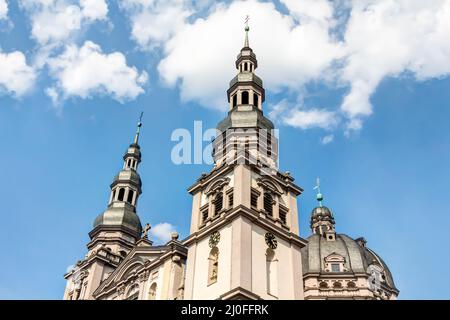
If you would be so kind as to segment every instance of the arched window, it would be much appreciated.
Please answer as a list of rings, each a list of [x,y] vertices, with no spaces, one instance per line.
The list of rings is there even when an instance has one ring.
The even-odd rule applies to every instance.
[[[233,100],[232,105],[234,107],[238,106],[237,105],[237,95],[236,93],[233,97],[232,102]]]
[[[130,189],[128,194],[127,201],[129,204],[133,204],[132,201],[133,203],[133,198],[134,194],[133,190]]]
[[[246,62],[244,65],[244,71],[247,71],[248,69],[248,65]]]
[[[248,91],[243,91],[242,94],[242,104],[249,104],[249,95]]]
[[[208,285],[210,285],[216,282],[217,282],[218,276],[218,267],[219,251],[217,247],[213,247],[210,252],[208,259],[209,260],[208,277]]]
[[[119,191],[118,197],[118,201],[123,201],[124,199],[125,190],[124,188],[120,188]]]
[[[277,296],[277,271],[278,273],[277,266],[277,261],[275,258],[275,251],[269,248],[266,251],[266,262],[267,284],[267,293],[273,295],[273,296]]]
[[[259,100],[258,94],[254,93],[253,98],[254,101],[253,102],[254,106],[258,107],[259,105],[259,103],[258,98]]]
[[[156,296],[157,286],[156,282],[155,282],[150,286],[148,299],[151,300],[156,300]]]
[[[265,192],[264,195],[264,209],[267,215],[272,216],[273,216],[273,200],[272,196],[269,192]]]

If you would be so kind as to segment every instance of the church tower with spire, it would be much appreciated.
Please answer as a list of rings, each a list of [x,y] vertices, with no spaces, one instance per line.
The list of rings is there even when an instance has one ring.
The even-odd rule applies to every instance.
[[[399,292],[387,265],[374,251],[368,248],[364,238],[353,238],[336,232],[334,215],[330,209],[323,205],[324,199],[317,179],[317,207],[313,209],[310,219],[311,235],[306,239],[300,238],[297,199],[303,192],[289,172],[281,172],[278,167],[278,139],[274,125],[264,114],[265,91],[263,81],[255,74],[259,63],[249,43],[249,28],[246,24],[244,45],[236,59],[236,76],[231,80],[227,94],[229,109],[227,115],[217,126],[217,133],[213,145],[214,166],[209,173],[202,174],[188,190],[192,197],[190,234],[182,241],[174,231],[167,243],[155,246],[148,238],[149,223],[143,229],[136,209],[142,186],[138,170],[141,159],[139,140],[141,124],[139,120],[134,140],[125,153],[123,168],[113,180],[107,209],[95,219],[93,227],[89,234],[88,253],[65,276],[67,282],[64,299],[86,299],[115,300],[132,299],[146,300],[253,299],[275,300],[280,299],[396,299]]]
[[[265,92],[262,80],[254,73],[258,66],[257,58],[249,44],[248,24],[245,29],[245,41],[236,61],[237,74],[231,81],[227,94],[229,105],[228,116],[218,124],[213,153],[215,164],[211,172],[203,175],[188,190],[193,196],[190,236],[184,241],[188,251],[188,260],[185,284],[185,299],[303,299],[303,291],[301,257],[300,251],[306,242],[299,237],[297,198],[302,191],[289,173],[283,173],[278,170],[278,145],[273,123],[264,115]]]
[[[139,143],[142,113],[134,139],[123,156],[123,168],[115,177],[110,186],[111,191],[107,209],[94,219],[93,228],[89,233],[90,241],[87,245],[88,251],[84,259],[79,261],[65,276],[67,283],[65,294],[65,299],[92,299],[94,291],[99,285],[121,262],[141,237],[142,225],[136,210],[138,199],[141,192],[141,179],[137,170],[142,158]]]

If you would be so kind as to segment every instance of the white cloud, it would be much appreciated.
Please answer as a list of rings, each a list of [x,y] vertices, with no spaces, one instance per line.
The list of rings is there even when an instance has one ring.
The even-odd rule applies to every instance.
[[[311,108],[307,110],[295,109],[291,110],[287,115],[282,118],[284,124],[302,129],[318,128],[327,129],[331,129],[336,126],[337,121],[335,113],[328,110]]]
[[[32,36],[40,45],[58,44],[77,34],[84,26],[97,20],[105,20],[107,16],[108,10],[107,3],[103,0],[82,0],[78,1],[62,0],[21,0],[20,3],[29,15],[32,23]]]
[[[350,17],[344,34],[345,48],[347,55],[347,61],[340,73],[341,79],[350,85],[350,91],[344,98],[341,108],[343,112],[349,118],[348,129],[360,129],[362,125],[362,119],[372,114],[373,108],[370,99],[381,80],[387,77],[397,77],[406,72],[410,72],[419,80],[447,76],[450,72],[450,1],[444,0],[431,0],[427,1],[417,0],[354,0]]]
[[[334,135],[332,134],[324,136],[321,140],[321,143],[324,145],[326,145],[334,141]]]
[[[27,64],[25,56],[22,52],[16,51],[9,53],[4,53],[0,51],[0,92],[3,91],[7,93],[12,94],[18,97],[23,95],[29,91],[34,85],[36,78],[35,70]]]
[[[325,78],[330,65],[341,53],[340,45],[331,38],[329,29],[333,24],[331,17],[318,14],[300,24],[291,16],[280,13],[272,3],[249,1],[235,1],[229,5],[219,4],[212,7],[207,18],[199,18],[179,28],[164,46],[165,57],[160,63],[158,69],[161,77],[165,83],[171,86],[180,85],[182,99],[198,101],[204,106],[226,110],[227,106],[225,96],[228,81],[235,75],[234,65],[235,57],[243,45],[243,20],[246,14],[251,13],[250,43],[258,57],[260,68],[256,71],[265,81],[266,88],[273,91],[278,91],[282,89],[297,90],[307,82]],[[327,1],[321,0],[322,6],[330,6]],[[298,15],[307,13],[296,12]]]
[[[95,95],[101,95],[106,94],[110,95],[115,99],[121,102],[127,100],[136,98],[139,94],[144,93],[143,85],[147,82],[148,77],[146,71],[140,72],[133,66],[128,66],[124,55],[119,52],[115,52],[108,54],[103,53],[100,46],[90,41],[86,41],[82,47],[71,45],[66,46],[65,51],[59,56],[49,59],[48,66],[51,76],[55,78],[57,82],[56,86],[47,89],[47,93],[55,103],[60,100],[60,95],[64,99],[71,97],[89,98]]]
[[[283,100],[273,107],[268,116],[275,121],[279,121],[283,124],[305,130],[305,129],[318,128],[329,130],[334,129],[339,122],[338,115],[334,112],[323,109],[314,108],[304,109],[304,107],[298,106],[289,106],[288,100]]]
[[[171,233],[175,231],[175,227],[169,223],[164,222],[166,223],[160,223],[151,228],[150,233],[150,234],[156,242],[160,243],[164,243],[168,242],[171,238]]]
[[[183,0],[125,0],[120,2],[121,8],[129,15],[132,27],[131,33],[133,38],[138,44],[140,48],[145,50],[152,49],[161,45],[171,37],[177,29],[183,26],[187,18],[192,13],[191,8],[191,1]]]
[[[8,15],[8,5],[6,1],[7,0],[0,0],[0,20],[5,19],[7,19]]]
[[[141,50],[158,50],[158,71],[163,84],[179,88],[182,101],[195,101],[206,107],[227,110],[226,96],[227,82],[235,75],[234,60],[243,43],[243,19],[250,13],[250,42],[259,60],[258,74],[264,81],[269,94],[281,92],[294,101],[292,108],[284,108],[285,100],[279,101],[271,116],[284,124],[303,129],[314,128],[333,130],[343,124],[346,134],[362,129],[365,119],[375,111],[371,99],[381,81],[388,77],[412,76],[418,81],[449,76],[450,72],[450,0],[278,0],[280,7],[266,1],[256,0],[220,2],[208,0],[123,0],[118,4],[131,23],[131,36]],[[97,94],[111,94],[116,100],[132,99],[142,92],[147,74],[128,66],[122,53],[103,54],[99,46],[87,41],[81,48],[74,45],[66,45],[91,23],[107,20],[108,8],[106,0],[20,0],[21,5],[29,15],[32,23],[32,36],[41,46],[35,58],[35,66],[43,66],[48,60],[51,74],[58,82],[45,91],[55,103],[72,96],[85,98]],[[315,102],[299,103],[307,92],[305,84],[323,83],[331,89],[347,89],[338,105],[322,105],[318,109]],[[22,89],[1,83],[3,90],[19,95]],[[7,9],[5,0],[0,0],[0,17],[6,17]],[[66,49],[62,55],[54,57],[53,44]],[[33,70],[29,69],[29,79],[35,76]],[[118,74],[121,80],[113,81]]]
[[[108,12],[108,7],[107,3],[103,0],[80,0],[80,5],[82,9],[81,11],[82,15],[88,19],[93,20],[102,20],[106,19]]]
[[[235,56],[242,44],[243,32],[243,16],[251,14],[250,42],[260,62],[260,68],[256,71],[264,79],[266,88],[273,93],[282,90],[286,93],[293,93],[299,97],[303,92],[305,84],[319,82],[324,83],[333,89],[346,87],[350,90],[342,96],[341,106],[326,106],[334,111],[316,109],[305,106],[292,112],[293,119],[287,119],[286,124],[302,128],[316,127],[329,128],[328,124],[335,114],[346,118],[345,127],[346,133],[362,128],[364,119],[374,113],[370,98],[376,91],[380,81],[387,77],[400,77],[407,73],[412,74],[418,81],[450,75],[450,0],[359,0],[334,2],[323,0],[281,0],[288,12],[281,12],[271,3],[250,0],[216,4],[209,9],[206,16],[194,19],[191,6],[164,38],[159,38],[165,55],[159,65],[158,70],[163,81],[170,86],[180,86],[182,101],[194,100],[207,107],[226,110],[225,92],[227,88],[226,81],[234,76],[233,64]],[[341,14],[344,9],[348,11],[348,20]],[[188,13],[192,16],[185,18]]]

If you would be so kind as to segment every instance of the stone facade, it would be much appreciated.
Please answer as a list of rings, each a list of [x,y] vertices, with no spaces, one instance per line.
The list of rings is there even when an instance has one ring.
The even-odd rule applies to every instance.
[[[236,59],[237,76],[231,80],[228,92],[229,111],[226,118],[217,125],[218,133],[213,145],[214,168],[207,174],[203,174],[188,190],[193,198],[192,205],[190,235],[181,241],[175,232],[167,244],[155,247],[147,236],[149,226],[143,229],[136,208],[141,189],[141,181],[138,171],[141,155],[139,143],[140,123],[134,140],[124,155],[124,166],[111,185],[111,194],[107,210],[95,219],[93,230],[89,234],[88,253],[65,277],[67,281],[64,299],[104,299],[109,300],[138,299],[143,300],[172,299],[327,299],[334,298],[357,299],[395,299],[398,293],[386,264],[374,252],[367,248],[364,239],[355,240],[335,232],[333,215],[329,209],[322,206],[323,196],[318,197],[320,205],[311,213],[311,229],[314,234],[305,240],[299,236],[297,198],[303,191],[288,172],[278,171],[278,142],[272,122],[264,116],[263,107],[265,92],[262,80],[255,74],[258,64],[256,57],[249,45],[247,26],[244,46]]]

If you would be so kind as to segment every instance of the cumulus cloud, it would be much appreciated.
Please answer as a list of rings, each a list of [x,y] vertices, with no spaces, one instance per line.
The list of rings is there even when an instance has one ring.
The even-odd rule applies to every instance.
[[[235,75],[234,60],[243,43],[243,19],[250,13],[250,42],[259,60],[258,74],[265,82],[265,87],[272,97],[281,92],[285,95],[271,111],[271,116],[284,124],[302,129],[319,128],[330,131],[343,126],[347,134],[362,128],[365,120],[375,111],[371,99],[381,81],[388,77],[414,77],[418,82],[450,75],[450,0],[277,0],[273,2],[257,0],[219,2],[210,0],[124,0],[119,2],[119,6],[131,24],[131,36],[141,50],[156,50],[161,58],[157,67],[162,83],[170,87],[179,88],[182,101],[195,101],[206,107],[224,111],[227,107],[226,98],[227,82]],[[20,0],[21,5],[30,16],[33,38],[42,46],[35,58],[37,67],[49,62],[49,71],[58,83],[46,89],[47,94],[56,103],[72,95],[84,98],[97,94],[109,94],[118,100],[131,99],[142,93],[147,74],[127,65],[124,55],[118,52],[104,55],[98,45],[88,41],[81,47],[69,45],[78,33],[94,22],[107,20],[108,8],[106,0]],[[298,100],[318,83],[341,95],[341,101],[334,105]],[[6,17],[7,7],[5,0],[0,0],[0,17]],[[55,57],[54,44],[66,49],[63,54]],[[2,86],[4,91],[19,93],[20,89],[8,89],[3,81]],[[292,107],[287,108],[287,98]],[[114,80],[118,74],[121,80]]]
[[[283,100],[273,107],[268,116],[275,121],[279,121],[283,124],[305,130],[305,129],[318,128],[329,130],[334,129],[339,122],[338,116],[335,112],[324,109],[314,108],[305,109],[303,106],[289,106],[289,102],[287,100]]]
[[[34,85],[36,78],[36,73],[34,69],[27,64],[25,56],[22,52],[16,51],[9,53],[0,52],[0,93],[3,92],[19,97],[28,92]]]
[[[312,108],[307,110],[295,109],[291,110],[287,115],[283,117],[283,123],[295,127],[303,129],[318,128],[326,129],[330,129],[335,126],[336,122],[336,117],[334,112],[329,111],[322,109],[318,109]]]
[[[341,71],[341,79],[350,85],[350,91],[344,98],[340,109],[349,117],[349,129],[360,129],[362,125],[361,120],[373,113],[373,107],[370,101],[370,96],[375,92],[380,81],[386,77],[396,77],[406,72],[410,72],[419,80],[447,76],[450,72],[450,2],[446,0],[397,0],[393,1],[381,0],[354,0],[352,4],[351,14],[344,35],[345,50],[347,55],[346,63]]]
[[[6,1],[7,0],[0,0],[0,20],[5,19],[7,19],[8,13],[8,5]]]
[[[301,24],[295,19],[305,13],[299,9],[296,16],[286,15],[278,11],[272,3],[249,0],[215,5],[206,18],[199,18],[179,28],[164,46],[165,56],[160,63],[158,69],[163,81],[170,86],[180,85],[182,100],[195,100],[208,107],[226,110],[225,92],[227,88],[226,81],[231,79],[237,71],[233,69],[235,56],[243,44],[243,19],[247,13],[252,13],[250,44],[255,50],[261,66],[257,71],[266,83],[266,88],[275,92],[284,89],[299,89],[307,82],[323,78],[332,61],[341,54],[340,45],[330,36],[329,29],[333,24],[331,4],[324,0],[316,0],[329,9],[326,13],[318,13]],[[292,5],[286,1],[288,8]],[[298,0],[301,4],[305,0]]]
[[[235,55],[242,46],[244,16],[251,13],[250,41],[260,62],[260,67],[257,72],[265,82],[265,87],[274,94],[281,91],[299,96],[303,93],[306,84],[321,82],[333,89],[348,88],[342,98],[342,103],[319,109],[305,105],[290,112],[294,118],[284,123],[301,128],[318,127],[328,129],[336,115],[343,119],[347,133],[362,128],[364,120],[373,113],[373,106],[370,100],[381,80],[387,77],[399,77],[411,73],[418,81],[447,76],[450,72],[450,2],[445,0],[360,0],[338,1],[316,0],[278,0],[287,10],[281,10],[272,3],[254,0],[212,4],[203,14],[188,1],[172,0],[164,4],[160,1],[128,0],[126,6],[131,13],[132,34],[140,48],[162,47],[163,57],[158,66],[161,79],[169,86],[180,87],[182,101],[196,101],[207,107],[226,110],[225,92],[227,88],[226,81],[232,78],[236,72],[233,68]],[[145,24],[152,17],[152,22]]]
[[[67,45],[64,52],[60,55],[49,60],[48,67],[51,75],[57,82],[56,86],[47,88],[46,92],[52,99],[55,102],[71,97],[89,98],[95,95],[101,95],[106,94],[110,95],[115,99],[121,102],[129,99],[133,99],[145,91],[142,86],[147,82],[148,77],[146,71],[140,72],[133,66],[128,66],[125,56],[119,52],[115,52],[108,54],[103,53],[100,46],[90,41],[86,41],[83,46],[79,47],[75,45]]]
[[[193,5],[191,1],[183,0],[125,0],[120,2],[120,6],[129,16],[131,23],[132,30],[131,31],[132,37],[143,50],[150,50],[161,45],[166,41],[181,27],[185,24],[186,20],[191,14]]]
[[[175,231],[175,227],[169,223],[165,222],[166,223],[161,223],[157,224],[150,230],[150,234],[155,241],[159,243],[164,243],[168,242],[171,238],[171,233]]]
[[[108,7],[105,0],[82,0],[78,1],[62,0],[20,0],[21,7],[23,7],[30,17],[32,25],[31,35],[40,45],[57,44],[63,42],[73,36],[78,32],[86,25],[95,21],[107,19]]]

